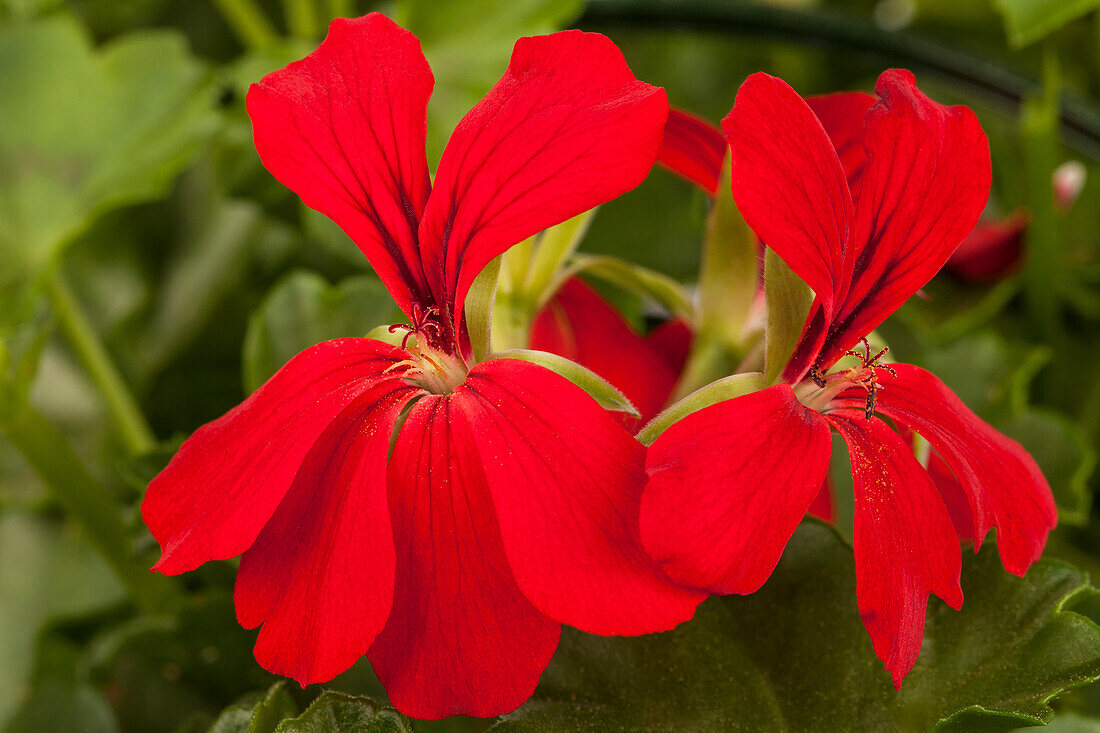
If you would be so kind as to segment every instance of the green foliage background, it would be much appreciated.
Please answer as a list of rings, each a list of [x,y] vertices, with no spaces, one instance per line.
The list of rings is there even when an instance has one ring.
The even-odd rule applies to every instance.
[[[0,731],[111,731],[552,730],[1006,730],[1050,721],[1058,731],[1100,731],[1100,629],[1091,578],[1100,577],[1100,526],[1093,509],[1100,417],[1100,0],[789,0],[753,3],[715,0],[363,0],[0,0],[0,433]],[[242,102],[249,83],[311,50],[331,17],[383,10],[420,36],[438,81],[429,112],[429,161],[437,160],[452,127],[502,73],[515,37],[578,26],[611,34],[640,78],[667,88],[672,103],[719,121],[746,75],[760,69],[783,77],[804,95],[870,87],[886,66],[908,66],[931,97],[975,108],[990,139],[995,167],[991,218],[1023,208],[1030,213],[1027,267],[997,285],[966,285],[941,274],[881,329],[900,359],[932,368],[978,413],[1032,450],[1052,483],[1062,516],[1044,559],[1023,580],[1006,575],[989,547],[965,558],[962,613],[932,599],[923,655],[899,694],[875,658],[856,612],[847,501],[836,530],[807,520],[764,590],[748,598],[713,599],[676,632],[634,640],[600,639],[569,631],[534,700],[499,721],[410,722],[392,710],[364,662],[321,690],[280,682],[254,664],[251,633],[237,627],[231,601],[233,563],[214,563],[172,581],[146,573],[157,551],[136,511],[146,484],[189,432],[233,406],[302,347],[398,320],[392,303],[350,240],[265,174],[255,154]],[[680,181],[657,170],[639,189],[601,208],[581,246],[582,253],[617,256],[692,283],[697,277],[707,200]],[[1068,212],[1054,207],[1049,186],[1053,167],[1071,158],[1085,163],[1090,179]],[[647,310],[640,298],[608,290],[641,329]]]

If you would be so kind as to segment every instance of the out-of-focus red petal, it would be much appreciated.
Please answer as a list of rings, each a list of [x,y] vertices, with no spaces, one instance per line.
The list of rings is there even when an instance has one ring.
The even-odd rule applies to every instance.
[[[537,314],[532,325],[530,348],[559,354],[584,366],[606,379],[626,396],[641,414],[640,418],[615,412],[615,417],[631,432],[638,430],[664,408],[675,385],[678,374],[669,364],[666,356],[652,347],[649,340],[635,333],[617,312],[597,293],[577,278],[566,282],[546,307]]]
[[[507,562],[491,498],[469,424],[454,403],[462,398],[458,392],[448,396],[425,396],[415,404],[400,431],[389,466],[389,503],[397,559],[395,592],[389,622],[367,654],[395,706],[405,714],[424,720],[459,714],[487,717],[512,711],[530,696],[558,643],[560,624],[539,613],[519,590]]]
[[[811,287],[824,307],[826,320],[832,317],[835,298],[843,297],[840,275],[853,218],[853,206],[841,164],[825,129],[803,99],[783,81],[763,73],[753,74],[741,85],[733,108],[722,124],[732,152],[732,192],[739,211],[763,242],[769,246]]]
[[[307,684],[326,682],[353,665],[368,649],[389,618],[394,586],[394,551],[386,493],[386,460],[395,419],[416,390],[400,378],[383,381],[359,396],[331,422],[309,452],[286,495],[250,549],[242,556],[234,593],[239,622],[248,629],[262,624],[255,648],[256,659],[265,669]]]
[[[843,168],[853,200],[857,200],[863,171],[867,163],[867,156],[864,146],[864,122],[866,114],[872,105],[877,101],[875,96],[862,92],[843,92],[806,98],[806,102],[820,121],[831,141]]]
[[[207,561],[235,557],[249,548],[282,500],[307,454],[328,426],[351,401],[383,377],[385,370],[404,357],[400,349],[374,340],[351,338],[321,343],[297,355],[245,401],[220,418],[198,429],[182,446],[165,469],[151,482],[142,505],[143,519],[161,546],[162,556],[153,569],[168,575],[189,571]]]
[[[678,378],[682,372],[688,358],[694,337],[690,324],[684,318],[670,318],[657,326],[645,337],[648,343]]]
[[[835,491],[832,482],[827,472],[825,478],[818,493],[809,508],[808,513],[824,521],[831,523],[835,517],[834,497]]]
[[[315,52],[281,70],[270,73],[248,90],[247,107],[253,126],[256,148],[265,167],[309,206],[332,218],[359,245],[402,309],[409,313],[411,301],[426,302],[427,283],[421,270],[416,237],[419,219],[429,195],[430,185],[425,153],[426,107],[435,81],[416,37],[377,12],[355,19],[335,18],[327,36]]]
[[[852,284],[833,318],[833,326],[820,357],[827,366],[878,325],[935,275],[978,221],[987,201],[991,182],[990,154],[986,137],[974,113],[964,106],[947,107],[931,100],[917,88],[912,73],[897,69],[883,72],[875,88],[881,98],[866,115],[865,140],[868,162],[864,171],[850,248],[844,263]]]
[[[703,594],[671,585],[642,549],[638,536],[638,512],[644,480],[644,449],[581,389],[551,371],[524,361],[501,359],[481,363],[472,370],[455,405],[463,410],[474,432],[500,524],[505,550],[521,591],[544,614],[585,631],[606,635],[633,635],[668,629],[691,617]]]
[[[1057,511],[1049,485],[1033,459],[1019,444],[995,430],[967,408],[955,394],[930,372],[908,364],[895,364],[897,379],[879,370],[878,411],[921,434],[943,458],[967,493],[975,523],[973,534],[977,547],[991,526],[996,527],[998,549],[1006,570],[1021,575],[1040,556],[1050,530],[1056,525]]]
[[[677,175],[696,185],[713,197],[717,194],[721,169],[728,147],[720,129],[705,119],[675,108],[670,108],[663,139],[658,155],[658,162]]]
[[[460,322],[464,298],[474,278],[492,258],[527,237],[614,198],[640,184],[654,164],[663,135],[668,106],[664,90],[639,82],[628,68],[620,50],[607,38],[599,34],[565,31],[546,36],[522,38],[515,45],[509,69],[487,96],[462,119],[445,149],[419,230],[422,255],[438,303],[453,305],[455,322]]]
[[[822,486],[828,467],[831,445],[828,424],[820,415],[800,404],[788,385],[778,386],[714,405],[687,416],[660,435],[649,448],[646,461],[649,478],[641,505],[641,533],[643,545],[670,578],[686,585],[718,593],[751,593],[758,589],[771,574],[788,541]]]
[[[951,521],[934,485],[905,442],[883,422],[851,409],[830,411],[828,419],[846,441],[851,459],[855,494],[854,548],[857,579],[857,603],[876,652],[898,687],[919,656],[929,593],[935,593],[954,609],[960,608],[964,598],[960,587],[961,551]]]
[[[973,230],[951,256],[946,265],[948,271],[963,281],[977,283],[995,282],[1007,276],[1017,269],[1021,260],[1024,235],[1029,219],[1025,212],[1019,210],[1003,220],[992,222],[979,222]]]

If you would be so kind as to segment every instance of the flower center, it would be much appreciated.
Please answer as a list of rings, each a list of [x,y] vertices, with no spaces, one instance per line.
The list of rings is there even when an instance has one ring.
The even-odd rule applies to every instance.
[[[401,342],[401,347],[410,357],[390,366],[386,372],[403,367],[407,368],[404,374],[406,380],[434,394],[447,394],[464,381],[468,372],[467,366],[461,358],[442,349],[442,327],[438,321],[439,311],[435,306],[424,309],[419,304],[413,303],[411,324],[396,324],[389,327],[391,334],[401,329],[407,332]],[[410,345],[410,339],[415,339]]]
[[[881,369],[896,377],[896,371],[887,364],[879,363],[880,359],[889,351],[889,347],[885,347],[872,356],[870,346],[865,337],[861,337],[860,342],[864,348],[864,352],[848,351],[846,355],[855,357],[859,360],[857,364],[849,368],[829,373],[823,374],[817,364],[810,368],[807,380],[795,386],[794,390],[797,397],[805,406],[822,414],[831,409],[833,400],[840,394],[854,387],[862,388],[866,392],[865,415],[869,421],[874,414],[877,402],[877,391],[879,387],[877,371]]]

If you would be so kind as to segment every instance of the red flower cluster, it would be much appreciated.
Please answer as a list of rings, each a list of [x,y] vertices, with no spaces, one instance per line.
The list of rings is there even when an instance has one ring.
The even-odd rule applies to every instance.
[[[984,134],[970,110],[939,105],[921,94],[909,72],[892,70],[879,78],[877,102],[866,95],[838,96],[839,118],[815,111],[782,81],[760,73],[747,79],[723,125],[732,152],[732,189],[739,209],[761,239],[813,288],[816,298],[780,385],[692,413],[660,436],[650,448],[646,462],[650,478],[642,504],[642,542],[673,580],[716,593],[752,593],[769,577],[793,531],[821,489],[830,461],[830,427],[848,444],[855,487],[855,550],[858,604],[876,651],[899,684],[919,655],[927,595],[933,592],[957,609],[961,604],[959,542],[943,499],[906,439],[913,431],[925,438],[957,479],[968,499],[976,546],[993,526],[1006,569],[1020,575],[1038,558],[1057,517],[1049,487],[1033,460],[1020,446],[983,422],[932,374],[911,365],[882,363],[863,338],[932,277],[976,224],[990,188],[990,159]],[[861,126],[838,124],[853,108],[864,112]],[[856,363],[841,369],[836,363],[850,354]]]
[[[425,155],[426,107],[434,80],[415,37],[378,13],[355,20],[336,20],[318,51],[253,85],[247,101],[262,162],[277,178],[343,227],[366,255],[410,320],[416,343],[404,349],[360,337],[327,342],[301,353],[239,407],[195,433],[148,489],[142,515],[163,549],[156,571],[186,572],[209,560],[242,556],[234,596],[241,625],[261,628],[255,652],[263,667],[306,683],[328,681],[366,653],[397,707],[418,718],[436,718],[459,713],[486,716],[513,709],[529,696],[556,647],[562,622],[597,634],[638,634],[668,629],[691,617],[704,594],[671,585],[644,554],[637,539],[638,506],[644,481],[644,449],[586,393],[557,374],[527,362],[501,358],[469,366],[461,309],[472,280],[487,262],[514,243],[638,186],[655,161],[667,112],[664,92],[634,79],[617,48],[603,36],[572,31],[518,41],[506,75],[459,124],[430,183]]]
[[[919,652],[927,594],[961,605],[959,538],[933,480],[912,453],[913,432],[930,442],[938,471],[963,491],[978,544],[992,526],[1007,569],[1021,574],[1038,556],[1056,517],[1048,486],[1027,453],[977,418],[934,376],[913,366],[882,363],[863,338],[939,270],[977,221],[990,187],[986,137],[969,110],[939,106],[919,92],[908,72],[887,71],[878,82],[879,98],[847,93],[805,102],[778,79],[759,74],[745,82],[721,133],[669,107],[663,91],[635,80],[618,49],[602,35],[570,31],[518,41],[505,76],[458,125],[431,180],[424,150],[426,109],[434,80],[416,38],[379,14],[334,22],[319,49],[250,88],[247,104],[261,161],[275,177],[341,226],[359,246],[410,320],[401,347],[359,337],[326,342],[299,354],[241,405],[196,432],[148,489],[142,515],[163,550],[155,569],[169,575],[241,555],[234,596],[241,625],[260,628],[254,654],[264,667],[307,684],[329,680],[366,654],[399,710],[420,718],[506,713],[527,699],[556,647],[562,623],[601,635],[664,631],[688,619],[707,593],[752,593],[767,579],[806,510],[829,513],[827,475],[831,428],[848,443],[855,481],[858,602],[877,652],[899,684]],[[781,384],[695,412],[663,433],[648,451],[627,432],[643,422],[616,419],[574,383],[539,365],[502,357],[474,363],[462,307],[477,273],[509,246],[638,186],[657,159],[715,196],[728,141],[735,203],[760,238],[814,289],[817,297]],[[579,361],[621,388],[646,421],[665,406],[683,366],[692,332],[674,320],[645,337],[638,335],[590,287],[570,280],[533,322],[531,345]]]

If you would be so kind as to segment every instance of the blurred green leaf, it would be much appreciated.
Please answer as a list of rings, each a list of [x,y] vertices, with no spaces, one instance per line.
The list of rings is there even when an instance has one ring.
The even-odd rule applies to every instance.
[[[435,76],[435,88],[428,117],[428,141],[429,163],[433,168],[458,121],[469,111],[505,72],[514,43],[519,37],[553,32],[578,16],[583,6],[583,0],[398,0],[394,20],[417,35]]]
[[[167,31],[147,31],[118,39],[95,51],[83,29],[68,15],[54,15],[44,20],[0,27],[0,100],[0,221],[0,327],[9,327],[26,315],[34,283],[54,262],[62,245],[87,226],[95,216],[109,208],[164,194],[168,182],[187,164],[218,125],[211,84],[201,64],[191,57],[182,37]]]
[[[208,733],[272,733],[281,721],[297,714],[298,710],[297,705],[287,691],[285,681],[280,681],[260,695],[252,695],[228,708],[222,712],[209,729]]]
[[[408,720],[394,709],[383,705],[368,697],[350,695],[326,690],[300,717],[281,722],[276,729],[276,733],[412,733],[413,729]]]
[[[568,267],[560,270],[555,282],[546,291],[548,300],[572,275],[583,273],[588,276],[606,281],[626,290],[651,299],[669,311],[673,316],[682,317],[690,321],[694,320],[695,310],[690,293],[677,281],[659,272],[611,256],[582,254],[573,258]]]
[[[1044,37],[1057,30],[1069,22],[1086,14],[1100,6],[1099,0],[993,0],[993,4],[1002,15],[1010,41],[1014,47],[1024,46]]]
[[[109,704],[100,690],[91,685],[81,664],[80,647],[66,640],[59,634],[44,634],[41,640],[31,693],[6,728],[0,727],[6,733],[41,733],[45,731],[78,731],[82,733],[117,733],[118,726]]]
[[[126,597],[123,588],[110,568],[86,542],[54,521],[9,511],[0,515],[0,657],[5,661],[0,667],[0,728],[12,714],[30,678],[39,632],[52,620],[75,618],[102,611],[121,602]]]
[[[955,612],[937,600],[931,601],[921,656],[898,693],[875,656],[856,607],[852,552],[830,528],[810,520],[794,534],[776,571],[761,590],[747,597],[713,598],[700,608],[695,619],[667,633],[632,639],[606,639],[565,629],[561,645],[532,700],[495,727],[493,731],[778,730],[1001,730],[1045,722],[1053,713],[1047,702],[1059,693],[1100,677],[1100,629],[1088,619],[1064,609],[1077,594],[1091,592],[1081,572],[1058,561],[1040,561],[1023,580],[1004,572],[994,550],[964,557],[963,586],[967,596],[962,612]]]
[[[99,686],[112,691],[112,703],[123,731],[162,731],[171,729],[191,713],[201,712],[213,718],[223,710],[227,703],[257,689],[267,689],[278,680],[260,668],[252,655],[256,632],[243,629],[237,623],[230,590],[213,589],[190,595],[186,605],[178,614],[142,615],[104,629],[95,635],[86,655],[92,678]],[[224,589],[232,587],[232,568],[212,563],[195,574]]]
[[[1096,466],[1097,453],[1090,445],[1079,427],[1064,417],[1051,411],[1030,410],[996,423],[997,428],[1023,445],[1040,466],[1052,489],[1058,508],[1060,522],[1076,525],[1087,524],[1092,500],[1088,482]]]
[[[400,322],[403,317],[380,281],[370,276],[353,276],[337,286],[330,285],[318,274],[307,272],[295,272],[288,276],[271,290],[250,320],[243,351],[243,364],[245,387],[248,392],[254,391],[291,358],[301,351],[323,341],[341,337],[362,336],[377,325]]]

